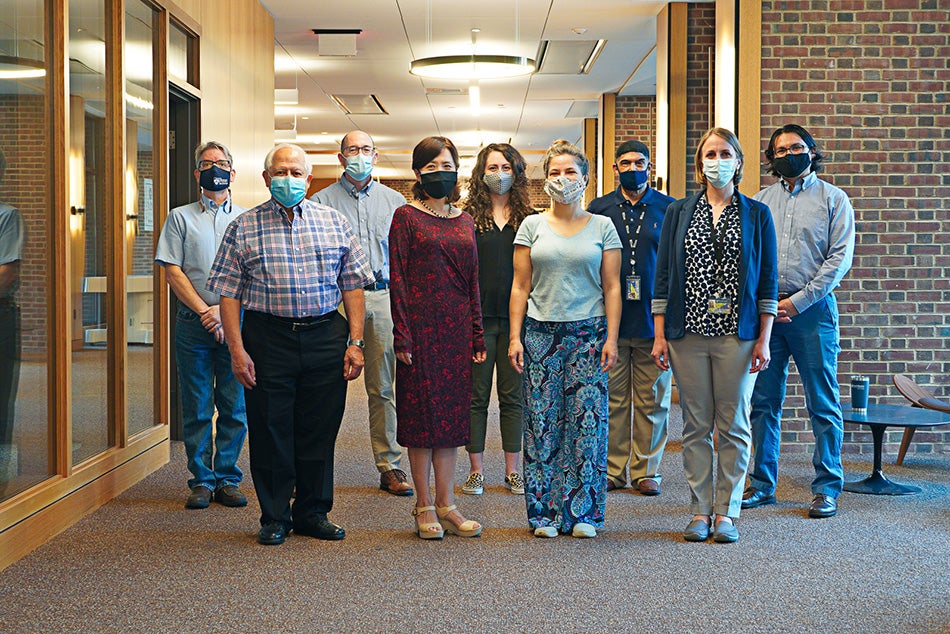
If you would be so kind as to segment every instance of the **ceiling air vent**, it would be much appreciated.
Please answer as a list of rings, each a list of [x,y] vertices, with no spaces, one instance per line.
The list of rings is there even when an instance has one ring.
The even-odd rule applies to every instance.
[[[539,69],[536,74],[588,74],[600,53],[606,44],[606,40],[546,40],[542,41],[537,57]]]
[[[387,115],[389,114],[382,105],[377,96],[371,94],[367,95],[331,95],[331,99],[336,103],[345,114],[366,115]]]

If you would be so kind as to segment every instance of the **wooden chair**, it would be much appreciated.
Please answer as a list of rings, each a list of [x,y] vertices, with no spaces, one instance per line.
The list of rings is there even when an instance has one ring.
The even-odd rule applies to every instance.
[[[899,392],[916,407],[950,413],[950,402],[939,399],[930,391],[916,383],[913,378],[905,374],[897,374],[892,377],[893,383]],[[904,432],[896,464],[901,465],[914,435],[915,427],[907,427]]]

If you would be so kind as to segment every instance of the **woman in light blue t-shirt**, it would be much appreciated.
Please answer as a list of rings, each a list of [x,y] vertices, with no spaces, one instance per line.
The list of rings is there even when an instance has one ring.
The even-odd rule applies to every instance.
[[[515,238],[514,279],[511,294],[509,360],[523,378],[524,472],[527,517],[536,537],[552,537],[569,532],[576,537],[595,537],[597,528],[603,526],[605,505],[608,404],[608,370],[616,362],[621,303],[619,278],[621,243],[612,222],[606,217],[593,215],[583,209],[583,197],[588,181],[589,162],[579,149],[566,141],[555,141],[544,158],[545,190],[554,200],[550,211],[525,218]]]

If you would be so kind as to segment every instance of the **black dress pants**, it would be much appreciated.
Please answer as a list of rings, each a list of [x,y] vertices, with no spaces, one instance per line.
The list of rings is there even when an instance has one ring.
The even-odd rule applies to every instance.
[[[12,445],[15,415],[15,405],[19,380],[20,368],[21,345],[20,314],[18,306],[10,299],[0,299],[0,445]],[[0,450],[0,460],[4,459],[5,454]],[[6,473],[0,468],[0,474]]]
[[[345,406],[347,383],[343,376],[343,362],[349,330],[345,318],[335,310],[317,324],[301,328],[292,327],[289,321],[245,310],[242,333],[245,348],[254,363],[257,386],[251,390],[245,388],[251,473],[261,509],[261,525],[277,520],[289,528],[308,519],[324,515],[331,510],[333,501],[334,448]],[[296,484],[296,496],[292,510],[289,501]]]

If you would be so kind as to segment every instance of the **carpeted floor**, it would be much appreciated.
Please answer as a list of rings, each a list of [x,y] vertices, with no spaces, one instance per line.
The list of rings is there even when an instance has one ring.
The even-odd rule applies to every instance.
[[[503,464],[495,412],[490,420],[484,496],[457,496],[463,512],[486,525],[482,538],[421,541],[412,533],[411,500],[380,493],[370,453],[362,382],[351,386],[347,414],[338,444],[336,506],[330,517],[348,529],[345,541],[329,543],[293,535],[280,547],[260,547],[255,540],[259,512],[249,479],[244,488],[252,502],[245,510],[215,506],[203,511],[184,510],[186,472],[183,445],[173,442],[171,463],[0,574],[0,632],[246,632],[250,631],[337,632],[834,632],[950,632],[950,456],[910,457],[900,468],[886,455],[885,472],[895,480],[923,487],[922,494],[900,497],[843,494],[837,518],[810,521],[805,516],[812,470],[807,454],[783,455],[778,505],[743,512],[737,545],[685,544],[680,535],[688,520],[688,495],[676,441],[663,462],[663,495],[649,499],[625,490],[608,494],[607,525],[596,539],[535,539],[527,531],[522,497],[508,494],[501,485]],[[864,477],[871,470],[870,457],[854,456],[844,465],[850,478]],[[457,483],[467,476],[467,458],[460,452]],[[671,423],[673,437],[681,435],[679,410]]]

